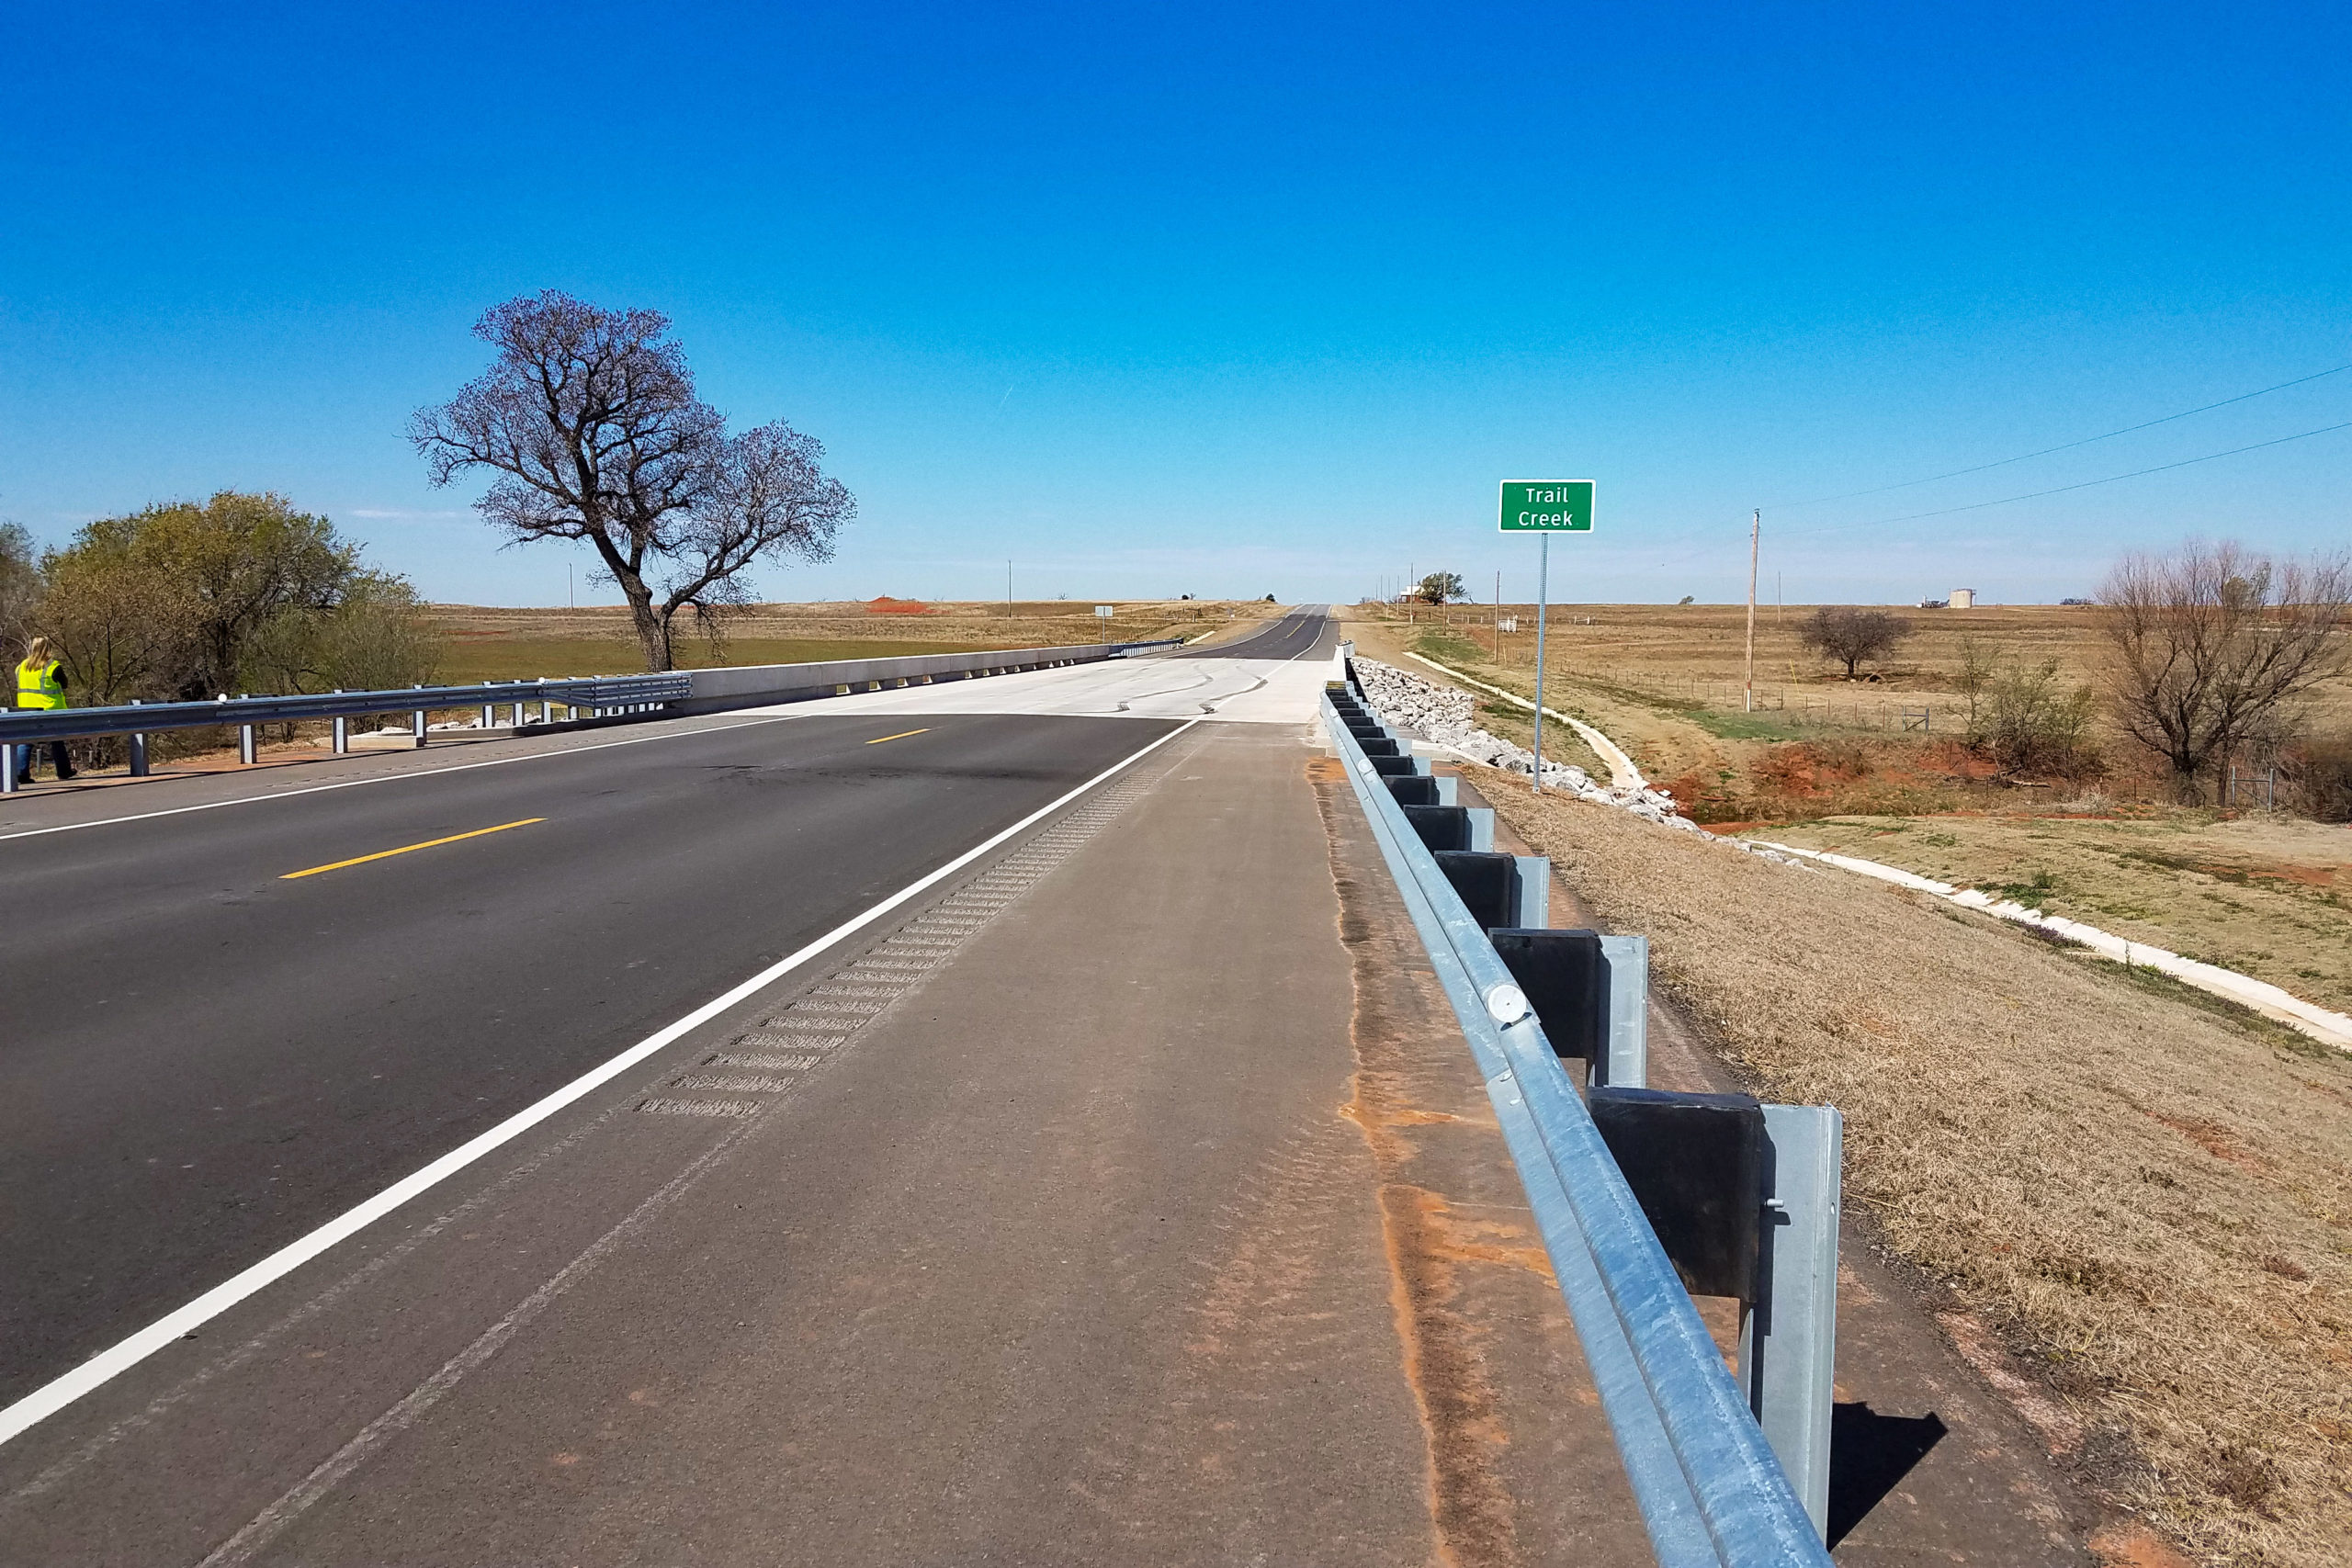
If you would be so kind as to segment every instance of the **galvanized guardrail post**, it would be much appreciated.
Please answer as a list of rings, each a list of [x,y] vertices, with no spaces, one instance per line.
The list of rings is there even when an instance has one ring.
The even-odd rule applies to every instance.
[[[1609,996],[1610,1010],[1606,1053],[1597,1081],[1614,1087],[1646,1088],[1646,1038],[1648,975],[1648,936],[1604,934],[1600,939],[1602,956],[1610,970]]]
[[[1834,1107],[1762,1106],[1767,1139],[1762,1282],[1757,1302],[1742,1324],[1741,1365],[1752,1408],[1766,1437],[1787,1471],[1816,1528],[1826,1532],[1830,1476],[1842,1168],[1842,1116]]]

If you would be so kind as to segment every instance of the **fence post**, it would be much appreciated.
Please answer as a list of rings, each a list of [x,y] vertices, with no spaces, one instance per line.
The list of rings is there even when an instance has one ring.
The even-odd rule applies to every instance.
[[[413,740],[420,746],[425,742],[427,736],[427,711],[420,708],[412,713],[412,733]],[[423,690],[422,683],[413,683],[412,690]]]
[[[143,732],[133,732],[128,738],[127,759],[130,777],[147,777],[149,773],[146,736]],[[141,699],[132,698],[130,705],[141,705]]]
[[[16,794],[20,786],[16,763],[19,749],[15,743],[0,744],[0,794]]]
[[[239,746],[240,762],[243,765],[254,765],[257,760],[256,727],[249,722],[239,725]]]

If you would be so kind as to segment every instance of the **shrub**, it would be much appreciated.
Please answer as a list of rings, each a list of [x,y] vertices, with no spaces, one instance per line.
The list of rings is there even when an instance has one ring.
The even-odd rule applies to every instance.
[[[1970,744],[2010,774],[2037,773],[2080,783],[2105,775],[2106,764],[2088,735],[2098,699],[2089,686],[2062,687],[2055,659],[2036,666],[2014,666],[1992,677],[1985,685],[1971,728]]]
[[[2288,786],[2288,798],[2293,799],[2306,815],[2323,822],[2352,822],[2352,730],[2332,736],[2302,739],[2282,750],[2279,756],[2281,777]]]

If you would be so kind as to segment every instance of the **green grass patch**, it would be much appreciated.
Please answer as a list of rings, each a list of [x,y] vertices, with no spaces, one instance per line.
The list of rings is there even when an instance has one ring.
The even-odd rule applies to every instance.
[[[2118,974],[2125,982],[2144,992],[2193,1007],[2246,1033],[2294,1055],[2324,1060],[2341,1060],[2341,1053],[2330,1045],[2230,998],[2188,985],[2162,972],[2136,964],[2125,965],[2085,952],[2082,962],[2098,964],[2101,973]]]
[[[2030,881],[2002,885],[1990,890],[2002,898],[2032,908],[2041,908],[2062,889],[2059,879],[2048,871],[2038,871]]]
[[[1699,726],[1718,739],[1749,740],[1789,740],[1801,738],[1801,730],[1775,713],[1720,711],[1707,708],[1687,706],[1669,710]]]
[[[1423,630],[1414,642],[1415,650],[1429,658],[1455,665],[1487,663],[1489,658],[1488,650],[1451,628],[1437,626]]]

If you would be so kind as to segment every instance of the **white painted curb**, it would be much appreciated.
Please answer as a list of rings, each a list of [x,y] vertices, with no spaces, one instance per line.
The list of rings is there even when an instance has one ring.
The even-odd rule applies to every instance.
[[[2078,943],[2100,956],[2134,967],[2151,968],[2197,988],[2235,1001],[2338,1049],[2352,1052],[2352,1016],[2322,1008],[2267,982],[2153,946],[2132,942],[2092,926],[1994,897],[1977,889],[1958,887],[1872,861],[1753,839],[1733,840],[1725,836],[1717,841],[1747,844],[1832,866],[1924,894],[2011,922],[2043,930]],[[1609,765],[1618,786],[1645,787],[1629,755],[1592,726],[1546,707],[1544,713],[1572,727]],[[1406,655],[1458,681],[1532,711],[1534,704],[1419,654]]]
[[[1649,787],[1631,758],[1606,735],[1588,724],[1546,706],[1543,710],[1544,714],[1570,727],[1611,769],[1612,786],[1621,789],[1645,789]],[[1418,653],[1408,652],[1406,656],[1446,674],[1450,678],[1494,695],[1532,713],[1537,705],[1514,694],[1482,682]]]
[[[2339,1049],[2352,1051],[2352,1017],[2308,1002],[2276,986],[2233,971],[2184,957],[2165,949],[2131,942],[2089,925],[1993,897],[1976,889],[1959,887],[1869,860],[1752,839],[1747,840],[1785,854],[1799,856],[1930,896],[2015,923],[2041,929],[2077,942],[2098,954],[2131,966],[2151,968],[2203,990],[2236,1001]]]

